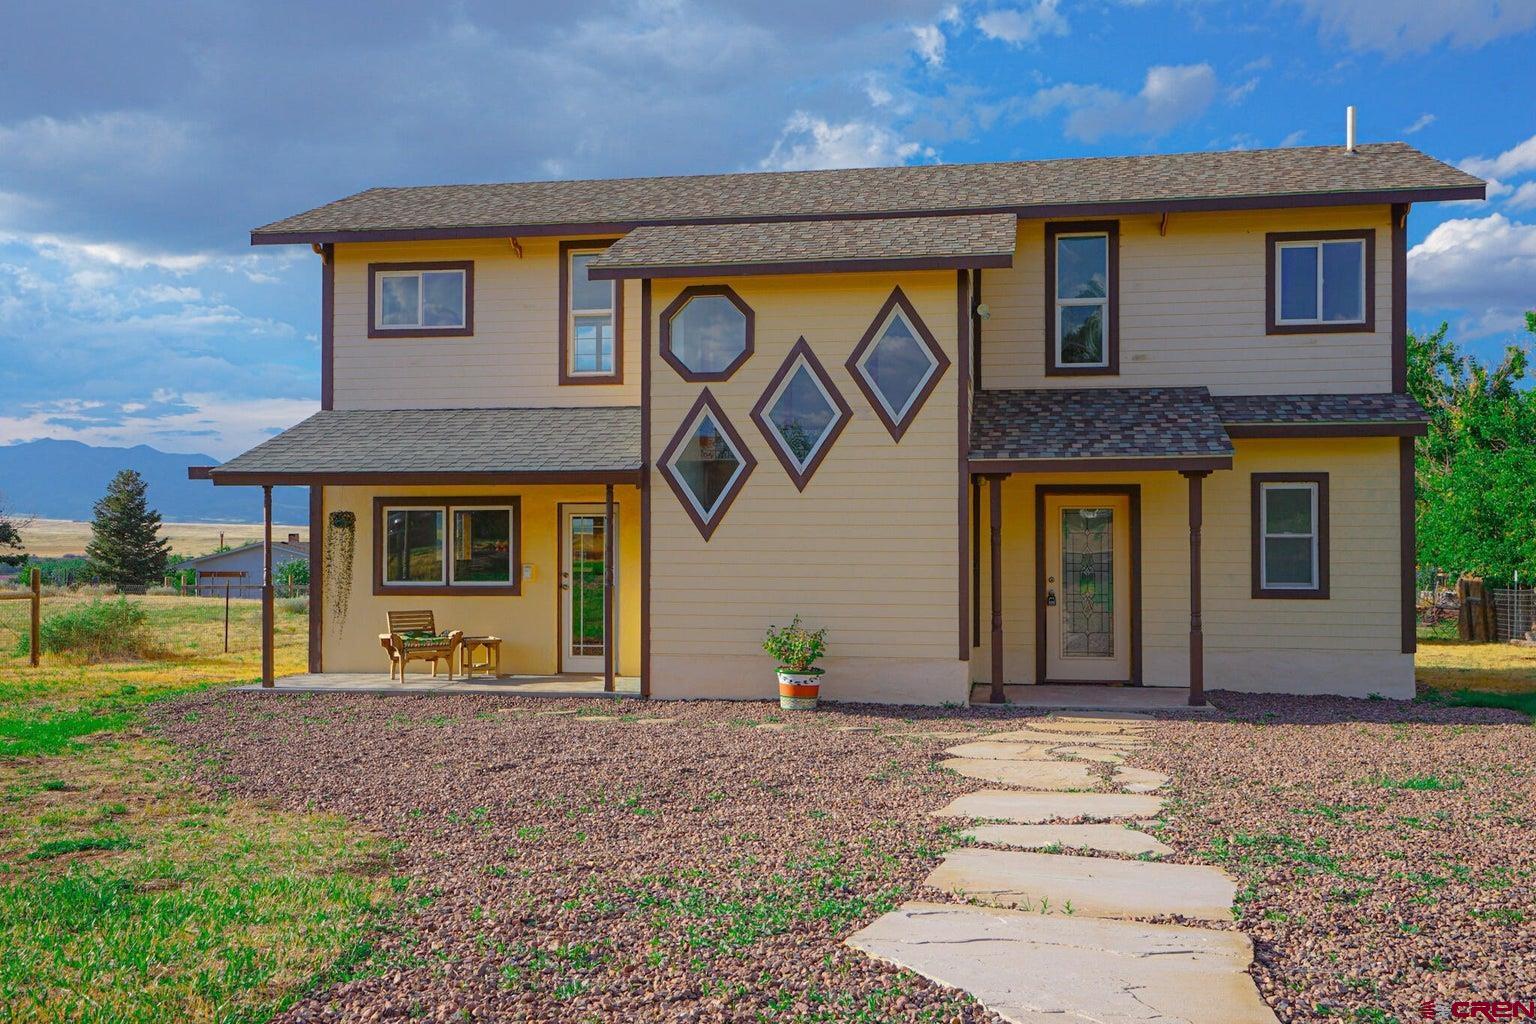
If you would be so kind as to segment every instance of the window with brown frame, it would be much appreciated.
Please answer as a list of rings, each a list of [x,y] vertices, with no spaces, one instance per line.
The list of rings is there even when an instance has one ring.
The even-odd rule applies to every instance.
[[[894,441],[898,442],[914,421],[951,363],[901,287],[895,287],[844,364]]]
[[[1119,373],[1118,331],[1119,226],[1117,221],[1051,222],[1045,227],[1045,372],[1047,376],[1086,375],[1114,375]]]
[[[474,265],[472,261],[404,262],[368,264],[368,338],[404,337],[413,338],[471,336],[474,332]]]
[[[755,312],[729,285],[697,285],[684,288],[660,315],[660,356],[685,380],[692,382],[712,382],[728,380],[754,351]]]
[[[1266,235],[1266,334],[1358,333],[1375,331],[1375,230],[1364,229],[1314,232],[1273,232]]]
[[[520,499],[516,496],[434,497],[382,497],[374,499],[374,595],[410,595],[473,594],[516,595],[520,593]]]
[[[592,280],[588,272],[589,264],[612,244],[612,240],[571,240],[559,244],[560,368],[559,383],[563,385],[618,384],[623,382],[623,282],[614,280]]]
[[[1252,598],[1325,599],[1329,597],[1329,510],[1328,473],[1251,473]]]

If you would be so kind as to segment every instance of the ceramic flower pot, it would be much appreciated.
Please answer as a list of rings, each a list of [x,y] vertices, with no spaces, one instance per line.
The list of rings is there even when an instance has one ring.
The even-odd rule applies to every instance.
[[[780,671],[778,677],[781,710],[814,710],[818,704],[821,672],[795,673]]]

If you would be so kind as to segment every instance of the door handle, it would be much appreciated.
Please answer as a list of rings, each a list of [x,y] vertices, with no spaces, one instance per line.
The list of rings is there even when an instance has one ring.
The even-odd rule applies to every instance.
[[[1049,589],[1046,598],[1046,606],[1053,607],[1057,605],[1057,597],[1054,589]]]

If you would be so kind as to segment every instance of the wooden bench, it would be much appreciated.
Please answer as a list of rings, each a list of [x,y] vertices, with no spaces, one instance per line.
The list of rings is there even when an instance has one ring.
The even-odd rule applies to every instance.
[[[440,636],[436,630],[433,612],[429,610],[387,611],[388,633],[380,634],[379,638],[390,659],[391,680],[395,679],[398,670],[399,679],[404,683],[407,664],[414,659],[431,661],[433,678],[437,676],[437,664],[439,660],[447,662],[449,680],[454,677],[454,663],[463,635],[462,630],[454,630]],[[406,634],[428,634],[432,639],[409,639]]]

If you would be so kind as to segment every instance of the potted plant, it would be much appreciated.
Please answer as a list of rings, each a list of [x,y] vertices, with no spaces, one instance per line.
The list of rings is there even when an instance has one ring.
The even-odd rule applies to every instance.
[[[769,626],[762,648],[778,661],[778,678],[781,709],[790,710],[812,710],[816,708],[819,697],[820,678],[824,670],[814,664],[825,655],[826,629],[810,630],[801,623],[800,615],[796,615],[790,624],[784,627]]]

